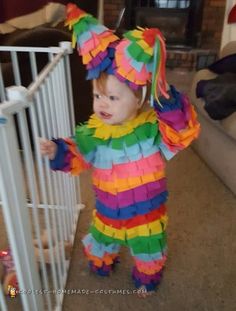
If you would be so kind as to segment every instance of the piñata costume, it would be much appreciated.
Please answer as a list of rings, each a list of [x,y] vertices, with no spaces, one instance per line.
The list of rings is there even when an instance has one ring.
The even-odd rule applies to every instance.
[[[107,125],[95,115],[91,116],[87,123],[76,127],[75,137],[66,139],[53,139],[58,147],[56,157],[51,163],[51,167],[55,170],[61,170],[76,175],[89,167],[93,168],[92,180],[96,197],[96,206],[89,232],[83,240],[86,255],[92,270],[101,275],[108,275],[118,260],[120,245],[128,246],[134,259],[132,277],[137,288],[144,286],[149,291],[155,290],[160,281],[167,254],[166,233],[167,218],[166,207],[167,195],[164,158],[169,160],[179,151],[185,148],[198,136],[199,128],[195,113],[187,98],[171,87],[170,92],[166,92],[164,70],[165,48],[163,39],[158,29],[140,29],[128,32],[123,40],[119,40],[110,30],[99,24],[96,19],[82,11],[73,5],[68,5],[68,24],[72,25],[79,52],[83,56],[83,61],[87,66],[89,79],[96,79],[102,71],[115,75],[118,79],[128,84],[130,88],[135,89],[146,85],[148,81],[152,82],[152,99],[153,107],[149,111],[141,112],[135,118],[120,125]],[[159,97],[157,91],[161,92]]]

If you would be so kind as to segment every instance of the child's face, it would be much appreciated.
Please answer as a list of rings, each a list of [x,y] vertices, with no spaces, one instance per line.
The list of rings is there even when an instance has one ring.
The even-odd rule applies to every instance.
[[[93,104],[94,113],[101,119],[102,119],[104,123],[112,125],[121,124],[136,117],[138,110],[140,107],[140,101],[135,95],[129,88],[128,86],[121,82],[113,75],[108,75],[105,86],[104,92],[102,92],[97,88],[96,81],[97,80],[93,81],[93,93],[94,97]]]

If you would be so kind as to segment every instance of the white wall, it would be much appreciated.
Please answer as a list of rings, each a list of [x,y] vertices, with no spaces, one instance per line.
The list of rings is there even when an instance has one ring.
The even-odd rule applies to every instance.
[[[226,8],[225,13],[224,24],[223,28],[221,44],[221,48],[227,43],[231,41],[236,40],[236,23],[230,24],[227,23],[229,13],[233,6],[236,4],[236,0],[227,0],[226,3]]]

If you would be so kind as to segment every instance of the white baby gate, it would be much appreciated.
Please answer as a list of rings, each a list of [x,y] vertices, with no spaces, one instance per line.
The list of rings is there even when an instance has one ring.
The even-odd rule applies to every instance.
[[[0,53],[9,53],[13,67],[14,86],[7,88],[4,82],[4,78],[0,69],[0,184],[0,205],[6,229],[8,242],[14,261],[19,288],[14,303],[19,299],[20,308],[15,305],[14,310],[36,311],[53,310],[61,310],[69,265],[69,252],[73,244],[79,213],[83,206],[80,199],[79,179],[66,174],[50,171],[49,160],[42,158],[39,152],[39,142],[38,137],[50,138],[55,137],[68,137],[72,135],[75,123],[74,118],[69,59],[71,48],[68,42],[62,42],[59,47],[46,48],[14,47],[0,47]],[[0,309],[4,311],[9,309],[13,299],[6,295],[0,287]],[[49,61],[42,71],[38,74],[37,63],[37,57],[43,53],[47,53]],[[22,70],[31,72],[33,82],[26,88],[22,86]],[[23,67],[19,56],[27,55],[30,68]]]

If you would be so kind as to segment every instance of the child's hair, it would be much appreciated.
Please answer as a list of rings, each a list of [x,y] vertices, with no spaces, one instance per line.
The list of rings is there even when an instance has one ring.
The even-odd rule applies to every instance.
[[[137,98],[143,103],[141,104],[148,102],[150,95],[151,86],[149,83],[147,86],[141,87],[137,90],[130,89],[134,94],[136,98]],[[108,76],[108,74],[104,72],[102,72],[99,77],[95,80],[93,80],[93,84],[95,81],[97,89],[103,94],[105,93],[106,83]],[[143,92],[146,92],[144,97]]]

